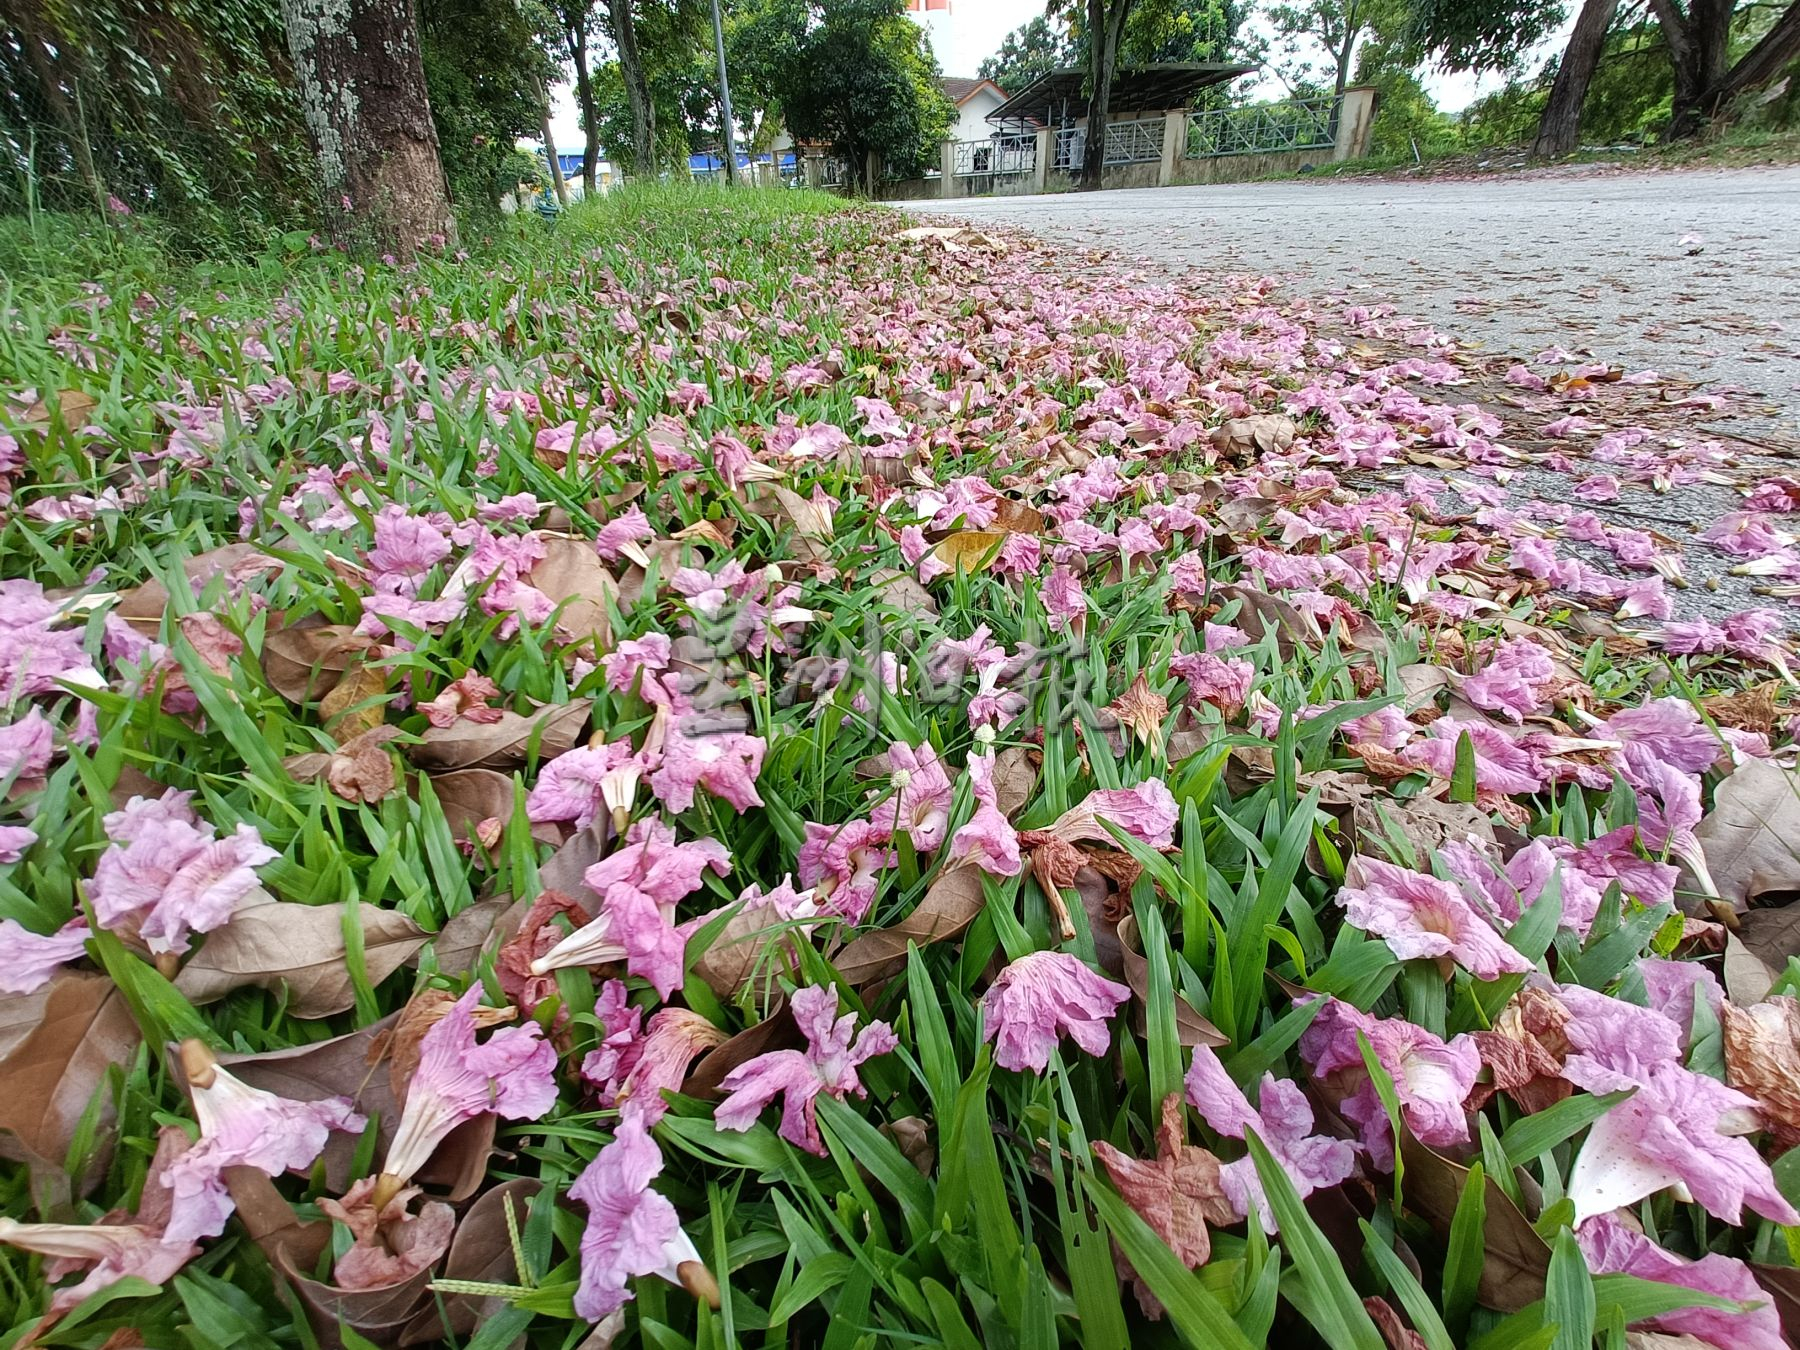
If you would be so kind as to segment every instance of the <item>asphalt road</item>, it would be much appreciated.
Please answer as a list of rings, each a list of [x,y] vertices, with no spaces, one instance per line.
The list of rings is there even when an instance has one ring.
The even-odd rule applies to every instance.
[[[1323,180],[907,203],[922,214],[1021,228],[1076,248],[1112,250],[1114,266],[1162,279],[1199,272],[1274,274],[1302,292],[1347,295],[1352,303],[1393,303],[1401,314],[1426,321],[1467,349],[1525,359],[1551,345],[1727,394],[1724,410],[1695,417],[1694,433],[1747,436],[1762,444],[1800,442],[1800,168],[1644,173],[1551,171],[1474,180]],[[1761,455],[1746,447],[1737,486],[1690,485],[1657,495],[1635,489],[1601,514],[1684,541],[1692,587],[1675,595],[1678,617],[1717,616],[1767,603],[1753,579],[1729,573],[1737,559],[1690,536],[1742,502],[1741,489],[1768,472],[1795,473],[1794,458]],[[1566,499],[1570,480],[1533,468],[1513,479],[1516,494]]]
[[[1304,289],[1348,291],[1359,300],[1386,301],[1477,348],[1525,357],[1555,343],[1638,369],[1755,391],[1767,405],[1773,430],[1800,436],[1800,168],[1643,174],[1551,172],[1468,181],[1319,180],[910,203],[918,211],[1023,227],[1049,239],[1114,250],[1157,271],[1190,268],[1289,276]]]

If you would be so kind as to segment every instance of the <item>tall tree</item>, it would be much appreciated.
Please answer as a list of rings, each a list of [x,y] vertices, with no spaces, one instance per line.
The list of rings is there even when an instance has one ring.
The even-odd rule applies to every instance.
[[[1585,0],[1558,66],[1550,96],[1542,114],[1531,154],[1542,157],[1556,157],[1571,153],[1578,145],[1583,102],[1606,45],[1607,37],[1618,8],[1618,0]]]
[[[1077,50],[1076,41],[1059,25],[1054,25],[1045,16],[1039,15],[1006,35],[998,52],[983,62],[978,71],[980,77],[991,80],[1009,93],[1016,93],[1050,72],[1084,61],[1084,55]]]
[[[280,0],[302,108],[316,154],[320,182],[336,240],[348,248],[372,243],[406,257],[432,242],[454,240],[455,228],[426,85],[412,0]]]
[[[792,72],[808,27],[808,0],[734,0],[726,16],[726,45],[735,114],[749,131],[749,146],[756,151],[769,149],[782,122],[780,91]]]
[[[551,6],[561,47],[573,70],[577,98],[584,134],[584,152],[582,174],[584,191],[591,195],[597,190],[597,163],[600,156],[600,119],[589,55],[593,26],[593,0],[552,0]]]
[[[1333,82],[1333,94],[1341,95],[1348,84],[1358,44],[1373,27],[1378,17],[1379,0],[1302,0],[1298,3],[1275,4],[1268,9],[1267,16],[1279,39],[1284,40],[1291,52],[1297,52],[1303,44],[1312,43],[1323,49]]]
[[[906,173],[922,171],[933,159],[954,118],[954,109],[939,87],[937,67],[923,32],[906,17],[900,0],[819,0],[812,24],[801,39],[779,91],[789,130],[797,139],[829,142],[846,159],[853,184],[867,189],[866,166],[870,151],[878,152],[888,164]]]
[[[633,158],[636,173],[652,173],[658,161],[656,150],[656,109],[638,39],[634,0],[607,0],[607,28],[613,41],[631,120]]]
[[[1081,190],[1098,190],[1102,185],[1105,156],[1105,135],[1110,109],[1111,87],[1121,43],[1135,0],[1085,0],[1085,29],[1088,59],[1087,85],[1089,97],[1080,181]]]

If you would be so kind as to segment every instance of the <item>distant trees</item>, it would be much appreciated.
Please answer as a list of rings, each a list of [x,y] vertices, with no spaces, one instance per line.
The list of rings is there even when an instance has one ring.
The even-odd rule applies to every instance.
[[[1648,0],[1672,89],[1667,131],[1673,137],[1692,135],[1737,97],[1775,81],[1787,65],[1800,58],[1800,0],[1785,5],[1738,4],[1736,0]],[[1519,56],[1559,24],[1565,14],[1560,0],[1413,0],[1410,28],[1419,47],[1453,70],[1507,69],[1516,66]],[[1533,148],[1544,155],[1566,154],[1578,144],[1583,110],[1618,20],[1619,6],[1611,0],[1585,0],[1562,56]],[[1777,15],[1768,26],[1751,28],[1745,16],[1771,9]],[[1733,61],[1733,40],[1749,43]]]
[[[416,0],[422,61],[440,155],[453,202],[464,210],[492,211],[510,186],[510,156],[519,137],[540,135],[546,115],[546,86],[556,78],[556,64],[542,43],[546,15],[535,7],[529,11],[517,0]]]
[[[983,62],[978,71],[980,77],[991,80],[1011,94],[1019,91],[1046,74],[1078,63],[1084,56],[1073,39],[1059,26],[1055,26],[1040,14],[1008,34],[998,52]]]
[[[929,164],[954,119],[954,108],[938,86],[938,71],[923,31],[906,17],[900,0],[824,0],[814,6],[807,26],[795,39],[792,56],[773,88],[794,138],[827,142],[846,159],[853,182],[864,187],[867,154],[874,150],[901,173],[917,173]]]

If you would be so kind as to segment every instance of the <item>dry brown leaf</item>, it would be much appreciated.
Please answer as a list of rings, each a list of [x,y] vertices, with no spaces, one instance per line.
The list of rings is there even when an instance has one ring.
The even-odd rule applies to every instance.
[[[1749,758],[1716,788],[1713,807],[1696,829],[1708,869],[1721,897],[1741,910],[1763,893],[1800,889],[1800,796],[1795,795],[1800,782],[1793,773],[1761,759]]]
[[[992,528],[1007,532],[1042,535],[1046,525],[1046,518],[1041,512],[1025,503],[1014,498],[1002,497],[993,503],[997,512]]]
[[[775,979],[793,974],[796,960],[791,942],[785,935],[793,931],[789,921],[782,919],[772,905],[743,906],[726,924],[692,968],[722,1000],[731,1001],[755,978],[758,990],[766,993]],[[768,949],[771,943],[778,943],[784,950],[771,956]]]
[[[344,624],[278,628],[265,634],[260,661],[269,684],[291,702],[298,704],[322,698],[333,690],[348,671],[360,665],[379,645]]]
[[[1549,1248],[1492,1177],[1484,1178],[1486,1210],[1484,1229],[1484,1260],[1477,1296],[1483,1305],[1501,1312],[1518,1311],[1543,1297],[1549,1260]],[[1447,1234],[1469,1175],[1468,1169],[1443,1157],[1402,1131],[1401,1148],[1406,1177],[1405,1195],[1408,1206],[1426,1218],[1440,1234]]]
[[[1211,444],[1222,453],[1240,458],[1286,451],[1292,444],[1298,428],[1291,418],[1277,414],[1259,414],[1228,420],[1210,433]]]
[[[996,756],[993,773],[997,809],[1010,820],[1016,816],[1030,800],[1035,788],[1038,774],[1033,752],[1026,747],[1015,745],[1002,750]]]
[[[559,604],[558,625],[581,641],[592,639],[600,650],[610,649],[612,642],[607,600],[618,603],[619,585],[599,555],[592,540],[539,532],[536,537],[546,549],[546,556],[525,573],[524,580]]]
[[[980,572],[990,566],[997,556],[999,547],[1007,539],[1007,532],[999,530],[964,530],[949,535],[934,546],[930,555],[933,559],[954,569],[969,572]]]
[[[323,778],[335,794],[350,802],[375,803],[392,794],[397,785],[394,763],[386,744],[400,734],[399,728],[380,725],[353,736],[336,750],[291,756],[283,761],[283,766],[297,782],[313,782]]]
[[[1722,1006],[1722,1027],[1727,1081],[1756,1099],[1778,1147],[1784,1151],[1800,1143],[1800,1000],[1783,994],[1744,1009],[1727,1000]]]
[[[1317,649],[1322,644],[1322,635],[1316,619],[1310,614],[1287,602],[1258,589],[1241,585],[1230,585],[1216,588],[1222,601],[1239,600],[1241,604],[1233,622],[1255,641],[1260,641],[1266,632],[1274,630],[1280,656],[1285,661],[1291,661],[1297,648]]]
[[[1728,997],[1740,1006],[1752,1006],[1766,998],[1779,972],[1786,967],[1786,957],[1779,948],[1792,946],[1796,936],[1794,906],[1776,909],[1751,911],[1744,919],[1769,915],[1778,916],[1771,922],[1758,925],[1758,944],[1754,949],[1743,938],[1751,932],[1748,923],[1741,925],[1739,933],[1726,932],[1724,943],[1723,980]]]
[[[460,842],[477,838],[478,827],[496,820],[502,830],[512,817],[517,787],[512,776],[492,769],[472,768],[431,775],[429,781],[453,836]],[[531,831],[533,839],[556,846],[562,842],[562,833],[553,824],[534,824]]]
[[[508,710],[498,722],[484,724],[461,720],[449,727],[427,727],[418,744],[409,747],[408,754],[416,765],[430,771],[476,768],[507,769],[526,760],[529,743],[537,736],[537,755],[540,763],[568,751],[585,729],[591,707],[590,699],[575,699],[566,704],[544,706],[526,717]]]
[[[528,902],[515,902],[508,896],[496,896],[476,902],[451,917],[440,931],[429,939],[440,970],[449,975],[460,974],[470,969],[491,940],[496,948],[510,937],[528,907]]]
[[[701,1058],[691,1070],[683,1087],[685,1095],[706,1099],[716,1098],[719,1084],[731,1070],[760,1055],[777,1050],[797,1048],[804,1043],[800,1032],[792,1017],[787,1015],[785,1001],[776,1001],[767,1008],[763,1020],[734,1035]]]
[[[869,579],[875,588],[883,605],[899,613],[932,617],[938,614],[937,605],[928,592],[911,574],[890,568],[882,568],[871,573]]]
[[[834,963],[839,974],[851,985],[865,985],[892,974],[905,965],[908,942],[922,946],[959,937],[980,913],[985,902],[980,869],[967,863],[942,870],[913,911],[893,926],[862,934],[841,950]]]
[[[299,1268],[310,1268],[330,1241],[331,1227],[326,1221],[303,1222],[292,1206],[280,1193],[267,1173],[256,1167],[239,1165],[223,1168],[222,1177],[235,1207],[234,1216],[253,1240],[272,1259],[284,1250]]]
[[[515,1262],[506,1216],[509,1204],[522,1232],[528,1206],[541,1189],[541,1183],[532,1178],[516,1178],[484,1192],[461,1217],[442,1272],[442,1279],[486,1283],[517,1284],[522,1276]],[[399,1337],[403,1346],[467,1339],[478,1325],[502,1306],[497,1298],[452,1294],[443,1296],[441,1308],[432,1305],[415,1316]]]
[[[27,408],[21,420],[28,425],[45,426],[52,421],[53,410],[59,417],[67,430],[78,430],[87,424],[88,417],[98,405],[98,399],[82,390],[64,389],[54,394],[54,404],[49,397],[38,399]]]
[[[65,1161],[81,1120],[112,1066],[129,1064],[141,1040],[139,1029],[113,981],[105,975],[70,971],[57,976],[49,986],[41,1022],[19,1039],[0,1064],[0,1155],[30,1164],[35,1178],[51,1180],[54,1188],[66,1187]],[[110,1147],[100,1147],[77,1187],[83,1192],[103,1174]],[[108,1100],[99,1113],[100,1141],[109,1141],[113,1112]]]
[[[0,996],[0,1063],[19,1042],[43,1021],[45,1008],[55,983],[48,983],[30,994]]]
[[[1116,933],[1121,948],[1124,979],[1133,992],[1133,1024],[1140,1035],[1147,1034],[1147,1018],[1144,1010],[1149,986],[1148,961],[1143,952],[1135,915],[1127,914],[1116,923]],[[1181,994],[1174,995],[1177,1040],[1180,1045],[1190,1048],[1201,1046],[1216,1047],[1229,1045],[1231,1040],[1207,1019],[1196,1012]]]
[[[350,668],[334,687],[320,700],[320,716],[325,727],[339,742],[347,742],[382,725],[386,710],[385,696],[388,690],[388,670],[363,661]]]
[[[354,987],[349,974],[343,928],[347,901],[317,906],[278,900],[261,891],[242,904],[225,926],[208,935],[198,953],[189,958],[176,978],[176,987],[195,1004],[212,1002],[239,988],[256,987],[278,993],[287,990],[289,1012],[300,1018],[320,1018],[350,1009],[354,1003]],[[429,936],[404,914],[369,904],[359,904],[366,976],[371,985],[378,985],[421,949]]]
[[[286,1253],[277,1258],[278,1266],[300,1300],[319,1345],[326,1350],[341,1350],[346,1343],[341,1328],[348,1327],[366,1342],[383,1347],[397,1345],[402,1331],[429,1297],[427,1286],[433,1276],[429,1269],[421,1269],[399,1284],[376,1290],[346,1290],[313,1279],[301,1273]]]
[[[1776,697],[1782,690],[1777,682],[1769,681],[1749,690],[1714,696],[1701,701],[1708,718],[1719,725],[1764,734],[1773,731],[1778,715]]]

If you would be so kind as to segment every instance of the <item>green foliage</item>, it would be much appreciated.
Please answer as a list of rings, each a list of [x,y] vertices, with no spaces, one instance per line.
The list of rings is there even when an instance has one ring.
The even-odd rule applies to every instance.
[[[824,141],[847,160],[853,177],[860,182],[868,152],[878,152],[889,167],[908,177],[930,165],[954,118],[954,109],[937,84],[938,70],[922,31],[906,17],[899,0],[823,0],[814,23],[796,44],[795,56],[778,88],[789,131],[799,140]]]
[[[120,221],[129,212],[156,216],[166,246],[187,254],[221,250],[221,242],[256,246],[273,231],[305,224],[316,204],[310,184],[311,158],[295,101],[279,7],[259,0],[57,0],[21,0],[8,7],[0,44],[0,214],[79,210]]]
[[[998,52],[983,61],[978,72],[981,77],[992,80],[1010,94],[1017,92],[1036,80],[1056,69],[1080,65],[1085,59],[1082,49],[1060,24],[1054,24],[1040,14],[1007,35]]]
[[[1356,83],[1372,85],[1378,90],[1378,113],[1372,126],[1371,153],[1375,156],[1411,157],[1415,144],[1421,156],[1446,153],[1459,147],[1459,131],[1454,119],[1440,111],[1412,68],[1406,64],[1390,43],[1378,40],[1365,43],[1357,61]]]
[[[421,51],[442,162],[454,204],[465,211],[494,212],[501,196],[518,181],[512,158],[516,139],[541,133],[545,88],[556,72],[541,43],[541,35],[515,0],[416,0]]]
[[[725,16],[724,27],[735,115],[750,131],[750,143],[761,150],[771,144],[781,127],[781,91],[795,64],[807,28],[808,8],[804,0],[737,0]]]

